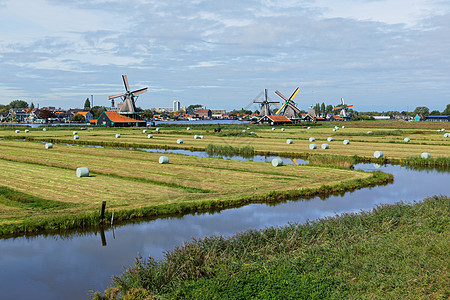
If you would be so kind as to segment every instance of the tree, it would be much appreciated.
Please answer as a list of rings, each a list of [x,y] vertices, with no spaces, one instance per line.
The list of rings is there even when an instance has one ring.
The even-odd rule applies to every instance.
[[[143,111],[143,118],[147,120],[150,119],[154,118],[153,117],[153,111],[150,109],[146,109],[144,110]]]
[[[96,119],[98,119],[103,112],[104,110],[105,112],[105,108],[100,106],[93,106],[91,110],[93,114],[93,118]]]
[[[35,103],[31,102],[30,108],[32,111],[35,107],[34,108],[34,104]]]
[[[326,114],[332,113],[333,111],[333,106],[331,105],[327,105],[325,111]]]
[[[424,117],[428,116],[429,114],[429,109],[425,106],[420,106],[415,108],[414,112],[415,116],[416,114],[421,115]]]
[[[321,114],[325,114],[326,112],[326,107],[324,102],[322,102],[320,109]]]
[[[430,115],[440,115],[440,112],[438,110],[434,110],[430,112]]]
[[[20,100],[15,100],[11,102],[10,101],[9,107],[10,109],[15,108],[28,108],[28,103],[26,101]]]
[[[89,98],[87,98],[84,104],[84,108],[85,110],[89,110],[90,108],[90,103]]]
[[[80,114],[74,114],[76,115],[72,116],[71,121],[76,122],[85,122],[86,120],[84,116]]]
[[[196,112],[196,110],[204,106],[200,104],[195,104],[197,105],[189,105],[186,110],[187,113],[191,113],[191,114]]]
[[[52,112],[48,110],[43,109],[39,111],[39,118],[42,119],[46,119],[54,117],[54,116],[53,112]]]
[[[447,105],[443,112],[441,113],[444,115],[450,115],[450,104],[447,104]]]

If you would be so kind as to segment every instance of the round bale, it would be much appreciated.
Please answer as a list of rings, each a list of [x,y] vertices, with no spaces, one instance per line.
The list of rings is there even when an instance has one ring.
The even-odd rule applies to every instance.
[[[122,136],[120,134],[116,134],[115,136],[116,138],[120,138]]]
[[[311,127],[307,127],[308,130],[312,128]]]
[[[285,129],[283,128],[281,128],[281,131],[285,131]]]
[[[147,133],[147,129],[144,129],[143,132],[144,134]]]
[[[78,135],[74,135],[73,138],[75,140],[79,139],[79,136]]]
[[[333,128],[333,131],[336,131],[336,128]]]
[[[86,167],[80,167],[76,169],[76,176],[79,177],[88,177],[89,175],[89,169]]]
[[[405,139],[404,137],[404,142],[410,142],[410,138],[406,137]]]
[[[152,134],[148,134],[147,138],[150,138],[148,139],[153,138],[153,135]]]
[[[310,137],[309,140],[309,142],[311,142],[315,141],[315,138],[314,137]]]
[[[25,133],[29,133],[29,129],[25,129],[24,131]]]
[[[156,131],[159,132],[160,130],[160,128],[156,128]]]
[[[272,159],[272,162],[271,162],[274,167],[282,166],[283,164],[283,162],[281,158],[276,158]]]
[[[185,129],[189,131],[189,130],[192,128],[188,127]]]
[[[77,132],[77,131],[73,131],[73,135],[79,134]]]
[[[326,143],[325,143],[321,145],[321,148],[324,149],[329,149],[329,145]]]
[[[178,139],[177,142],[177,144],[182,144],[183,142],[183,140],[182,139]]]
[[[327,140],[329,142],[333,141],[333,137],[328,137]]]
[[[256,133],[252,131],[250,134],[254,135]]]
[[[446,137],[450,137],[450,133],[446,133],[445,132],[444,137],[448,138]]]
[[[241,131],[244,133],[247,131],[245,129]]]
[[[351,142],[348,140],[344,140],[343,143],[345,145],[347,145]]]
[[[286,142],[288,144],[293,144],[293,140],[291,139],[287,139]]]
[[[45,145],[45,149],[52,149],[53,148],[53,144],[51,143],[46,143]]]
[[[247,126],[247,130],[250,130],[252,128],[248,127]]]
[[[309,147],[311,150],[316,149],[317,149],[317,145],[313,143],[309,145]]]
[[[273,132],[275,129],[276,128],[272,128]]]
[[[43,127],[43,131],[46,131],[48,129],[44,128]]]
[[[372,131],[368,131],[367,134],[372,134]]]
[[[421,158],[426,159],[430,158],[431,154],[430,156],[430,153],[424,152],[421,154]]]
[[[383,157],[383,152],[381,151],[375,151],[374,154],[375,159],[376,158],[380,158]]]
[[[169,162],[169,157],[165,156],[160,156],[159,161],[160,164],[168,164]]]
[[[15,130],[15,133],[20,133],[20,130]]]
[[[345,127],[346,126],[342,126],[343,130]]]

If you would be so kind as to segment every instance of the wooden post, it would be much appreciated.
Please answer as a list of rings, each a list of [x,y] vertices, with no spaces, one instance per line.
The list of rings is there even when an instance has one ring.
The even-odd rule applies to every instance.
[[[111,225],[113,225],[114,215],[114,208],[113,210],[111,220]]]
[[[107,244],[104,230],[103,226],[100,226],[100,233],[102,244],[102,246],[107,246]]]
[[[100,220],[101,218],[101,223],[103,223],[105,210],[106,206],[106,201],[104,201],[103,200],[101,209],[101,213]]]

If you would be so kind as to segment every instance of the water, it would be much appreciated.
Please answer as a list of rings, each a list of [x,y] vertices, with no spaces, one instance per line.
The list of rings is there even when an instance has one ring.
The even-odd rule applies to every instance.
[[[159,259],[163,258],[164,252],[169,251],[194,237],[199,238],[212,235],[220,235],[231,236],[238,232],[250,229],[261,229],[272,226],[281,226],[294,222],[304,223],[306,221],[348,212],[357,212],[361,210],[370,210],[378,205],[388,203],[420,201],[429,196],[436,195],[450,195],[449,172],[430,170],[414,170],[398,166],[378,166],[371,164],[358,164],[355,169],[378,170],[394,174],[394,184],[359,190],[339,196],[333,196],[326,199],[315,198],[308,200],[290,201],[276,205],[254,204],[215,213],[194,214],[181,217],[164,218],[146,222],[105,229],[103,242],[100,232],[69,235],[65,237],[57,236],[40,236],[29,238],[24,237],[0,240],[0,281],[1,299],[89,299],[89,290],[103,291],[111,281],[111,276],[121,274],[124,266],[131,266],[138,255],[145,257],[150,256]]]

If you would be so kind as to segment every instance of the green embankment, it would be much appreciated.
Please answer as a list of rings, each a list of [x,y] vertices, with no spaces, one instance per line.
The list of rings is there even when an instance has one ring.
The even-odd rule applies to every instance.
[[[252,230],[227,238],[214,236],[199,240],[194,240],[166,254],[163,261],[138,258],[135,265],[113,279],[113,284],[103,295],[96,293],[93,299],[308,299],[448,299],[450,295],[449,281],[450,247],[450,198],[444,196],[429,198],[413,205],[405,204],[385,205],[368,212],[357,214],[346,214],[336,217],[318,220],[303,225],[293,224],[280,228],[270,228],[260,231]]]

